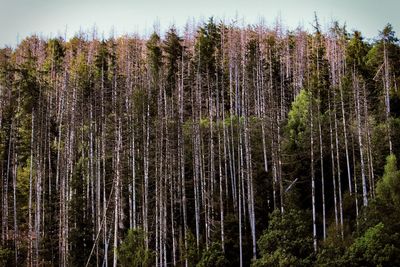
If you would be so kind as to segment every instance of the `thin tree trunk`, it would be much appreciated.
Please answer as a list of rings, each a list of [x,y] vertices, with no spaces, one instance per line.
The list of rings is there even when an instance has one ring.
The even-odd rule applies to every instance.
[[[313,118],[313,101],[312,94],[310,91],[310,143],[311,163],[311,177],[312,197],[312,207],[313,227],[313,243],[314,251],[316,254],[317,250],[317,239],[316,218],[316,213],[315,192],[315,181],[314,160],[314,145]]]
[[[32,212],[32,207],[33,185],[33,152],[34,130],[35,129],[34,124],[34,110],[32,111],[31,126],[31,131],[30,152],[30,162],[29,183],[29,189],[28,210],[28,221],[29,235],[28,256],[28,264],[29,266],[33,266],[33,233]]]
[[[357,79],[353,73],[353,75],[354,97],[356,102],[356,106],[357,126],[358,138],[360,157],[361,173],[361,177],[363,193],[363,205],[368,207],[367,186],[365,174],[364,157],[364,151],[361,130],[362,132],[361,125],[361,115],[359,95],[359,84]]]

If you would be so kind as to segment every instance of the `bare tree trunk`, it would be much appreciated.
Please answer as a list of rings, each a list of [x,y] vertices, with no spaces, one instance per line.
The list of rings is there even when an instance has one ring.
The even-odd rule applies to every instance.
[[[178,162],[180,179],[181,193],[182,202],[183,222],[183,234],[185,255],[186,255],[188,250],[187,237],[188,233],[187,232],[188,228],[187,223],[187,205],[186,192],[185,171],[185,167],[184,138],[183,134],[184,116],[183,111],[184,113],[184,65],[185,67],[184,60],[184,56],[182,53],[181,70],[180,80],[178,83],[178,101],[179,115],[178,138],[178,144],[179,164]],[[188,260],[186,256],[185,257],[185,267],[188,267]]]
[[[360,153],[361,177],[363,192],[363,205],[368,207],[367,187],[366,179],[365,175],[364,156],[364,151],[362,138],[361,131],[361,115],[359,95],[359,84],[358,80],[355,76],[354,72],[353,77],[354,97],[356,104],[357,127],[358,135],[359,151]]]
[[[114,249],[113,262],[113,266],[116,267],[117,265],[117,255],[118,239],[119,219],[119,215],[120,205],[119,207],[120,199],[120,153],[122,140],[121,133],[121,118],[118,118],[118,123],[116,131],[115,142],[115,147],[116,161],[115,165],[116,169],[115,178],[115,185],[114,208],[114,243],[113,245]],[[116,88],[113,89],[116,90]],[[114,115],[117,116],[117,114]]]
[[[200,194],[199,189],[200,183],[199,185],[200,173],[200,131],[199,126],[200,114],[199,116],[201,106],[199,102],[200,98],[200,78],[199,67],[198,65],[196,76],[196,84],[193,88],[192,93],[192,108],[193,116],[192,120],[193,124],[193,155],[194,153],[193,160],[193,173],[194,187],[195,209],[195,222],[196,240],[196,244],[197,250],[199,250],[200,242]]]
[[[337,195],[336,181],[335,166],[335,161],[333,140],[332,121],[331,117],[332,113],[331,106],[330,92],[329,91],[328,98],[328,102],[329,122],[330,142],[331,160],[332,175],[333,193],[334,207],[335,221],[336,231],[338,228],[338,224]]]
[[[369,123],[368,107],[368,103],[366,93],[365,82],[363,85],[363,98],[364,106],[365,124],[367,143],[367,159],[369,171],[369,175],[370,191],[372,197],[376,196],[375,195],[375,185],[374,170],[372,153],[371,146],[371,131]]]
[[[321,190],[322,200],[323,230],[323,238],[325,241],[326,237],[326,215],[325,194],[325,182],[324,171],[323,150],[322,131],[321,127],[321,123],[320,102],[320,92],[318,89],[318,102],[317,107],[318,117],[318,121],[319,141],[320,153],[321,183]]]
[[[222,170],[221,141],[220,120],[220,101],[219,97],[218,78],[218,73],[216,76],[216,82],[217,86],[216,91],[217,91],[216,96],[217,94],[216,103],[216,122],[218,134],[218,160],[219,192],[220,215],[220,226],[221,242],[221,246],[224,253],[225,251],[225,247],[224,242],[225,244],[224,238],[225,240],[224,225],[224,212],[223,191],[223,175]],[[223,125],[226,122],[222,121]],[[223,130],[225,130],[225,127],[223,127]],[[226,171],[225,174],[226,176]]]
[[[342,189],[341,180],[340,157],[339,159],[339,142],[338,133],[337,129],[338,129],[336,113],[336,97],[335,88],[334,90],[334,100],[333,98],[334,105],[333,109],[334,115],[334,123],[335,135],[336,155],[336,162],[337,168],[338,184],[339,204],[340,225],[341,237],[344,238],[343,219]]]
[[[315,181],[314,160],[314,142],[313,121],[313,101],[312,94],[310,91],[310,134],[311,164],[311,177],[312,197],[312,207],[313,227],[313,243],[314,251],[317,252],[317,238],[316,219],[316,213],[315,192]]]
[[[385,93],[386,117],[387,129],[388,135],[389,149],[389,153],[392,154],[392,143],[391,137],[390,116],[390,91],[389,93],[390,87],[390,82],[389,65],[389,61],[387,53],[386,42],[386,41],[383,42],[384,46],[384,85]]]
[[[350,196],[352,193],[352,186],[351,175],[349,157],[348,147],[347,134],[347,126],[346,122],[344,104],[343,95],[341,82],[341,78],[339,78],[340,100],[341,102],[342,124],[343,124],[344,141],[345,145],[346,161],[347,166],[348,182]]]
[[[15,263],[18,264],[18,250],[19,246],[18,241],[18,233],[17,214],[17,208],[16,204],[17,202],[16,198],[17,184],[17,168],[18,164],[17,161],[18,155],[16,151],[15,144],[16,143],[13,143],[12,164],[12,171],[11,171],[13,187],[13,231],[14,247]]]
[[[145,240],[146,248],[150,247],[149,246],[148,233],[149,235],[148,222],[148,203],[149,171],[149,154],[150,124],[149,126],[150,122],[149,123],[150,117],[150,95],[149,97],[150,92],[148,92],[147,108],[147,112],[145,118],[145,124],[143,125],[144,129],[144,155],[144,187],[143,210],[143,226],[145,234]]]
[[[239,162],[238,177],[238,184],[239,188],[238,193],[239,193],[238,200],[239,201],[238,205],[239,229],[239,241],[240,261],[240,267],[244,266],[243,265],[243,258],[242,237],[242,183],[244,170],[243,169],[243,165],[242,146],[242,142],[241,144],[242,139],[240,131],[240,125],[238,125],[239,129],[239,149],[240,157],[238,157]],[[237,122],[240,123],[240,121]]]
[[[358,188],[356,172],[356,168],[353,168],[354,186],[355,200],[356,218],[358,218],[359,214],[358,194]],[[353,162],[353,166],[355,166],[356,162],[355,157],[355,153],[354,138],[354,134],[350,136],[352,136],[352,152]],[[358,220],[356,220],[357,229],[358,231]]]
[[[34,110],[32,111],[31,126],[31,131],[30,152],[30,162],[29,183],[29,189],[28,210],[28,221],[29,235],[28,256],[28,264],[29,266],[33,266],[33,233],[32,212],[32,208],[33,186],[33,151],[34,131],[35,127],[34,126]]]

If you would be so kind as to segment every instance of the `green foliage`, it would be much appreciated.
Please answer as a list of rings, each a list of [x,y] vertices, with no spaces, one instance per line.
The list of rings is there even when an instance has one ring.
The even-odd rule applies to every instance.
[[[308,128],[309,114],[310,100],[310,96],[308,92],[304,89],[302,89],[299,94],[295,99],[289,112],[288,117],[287,128],[289,132],[291,145],[300,146],[303,141],[304,143],[304,135]]]
[[[30,160],[28,160],[25,166],[19,166],[17,170],[17,196],[19,201],[18,201],[17,205],[20,211],[19,215],[21,221],[26,221],[26,225],[28,225],[27,222],[27,218],[25,215],[28,211],[29,186],[30,172]]]
[[[144,232],[140,229],[129,229],[127,235],[117,249],[118,257],[119,263],[120,261],[121,266],[126,267],[136,267],[153,266],[154,262],[154,253],[150,250],[146,249],[144,241]]]
[[[339,241],[338,243],[334,243],[330,244],[322,249],[321,250],[317,255],[316,265],[318,266],[331,267],[338,266],[336,267],[343,266],[346,262],[341,255],[345,254],[346,248],[337,244],[341,243]]]
[[[384,51],[386,50],[389,61],[390,68],[396,61],[397,63],[400,58],[400,47],[396,44],[398,40],[395,36],[395,32],[393,30],[392,26],[388,23],[380,33],[380,38],[373,46],[369,51],[366,57],[366,62],[368,67],[370,68],[372,77],[379,73],[381,67],[384,61]],[[400,72],[399,68],[391,68],[391,72],[397,77]],[[381,79],[377,79],[378,83],[381,84],[383,83],[379,80]],[[380,73],[383,75],[383,72]]]
[[[345,254],[346,250],[353,240],[349,238],[342,239],[341,235],[339,233],[339,227],[333,222],[327,229],[327,236],[326,240],[322,241],[320,245],[316,260],[316,266],[323,266],[327,267],[340,266],[344,266],[345,262],[343,255]]]
[[[186,235],[187,248],[186,252],[183,242],[181,245],[181,248],[183,252],[183,256],[182,259],[183,261],[187,260],[188,264],[189,267],[195,266],[198,261],[198,251],[195,237],[191,231],[189,230]]]
[[[305,217],[304,211],[292,209],[282,214],[277,209],[270,215],[270,221],[268,227],[258,241],[258,245],[261,257],[253,262],[253,266],[307,266],[311,264],[313,257],[313,246],[309,219]]]
[[[369,206],[364,209],[362,217],[359,221],[359,232],[358,236],[348,248],[343,259],[345,265],[354,266],[400,266],[400,222],[400,211],[399,207],[400,191],[400,173],[397,169],[396,158],[393,154],[387,157],[383,177],[378,182],[376,188],[376,199],[372,200]]]
[[[399,116],[395,118],[392,117],[390,120],[390,127],[393,146],[393,150],[396,156],[396,157],[400,157],[400,135],[397,134],[395,134],[400,132],[400,90],[399,93],[399,103],[397,106]]]
[[[377,192],[377,197],[389,204],[393,205],[395,207],[400,207],[400,171],[397,169],[396,156],[392,154],[387,157],[386,162],[387,162],[384,168],[384,174],[381,180],[377,183],[376,194]]]
[[[12,255],[13,255],[12,251],[8,248],[6,248],[0,247],[0,266],[8,266],[8,264],[11,260]]]
[[[160,45],[160,38],[158,34],[157,33],[153,33],[150,37],[150,38],[146,45],[147,47],[147,51],[148,63],[150,68],[153,73],[154,76],[158,76],[159,71],[162,63],[162,51]]]
[[[387,232],[383,223],[380,223],[375,226],[368,229],[362,237],[357,238],[353,244],[352,244],[345,255],[348,265],[355,266],[400,266],[400,249],[393,244],[400,238],[400,234],[398,233],[391,235]]]
[[[369,49],[367,45],[363,40],[363,38],[360,32],[358,31],[354,31],[353,36],[350,40],[346,52],[346,60],[347,64],[354,67],[358,70],[365,71],[366,65],[366,56],[368,52]]]
[[[175,28],[171,28],[166,34],[166,38],[164,42],[164,50],[166,54],[167,64],[166,63],[167,69],[167,85],[166,92],[168,96],[171,96],[177,80],[176,78],[178,70],[178,65],[179,61],[182,57],[183,47],[181,44],[181,38],[177,34]]]
[[[36,58],[32,55],[30,50],[28,50],[28,55],[25,61],[21,65],[18,72],[18,77],[16,80],[16,85],[20,88],[23,101],[23,109],[25,113],[32,113],[33,109],[38,107],[39,103],[45,102],[42,96],[41,92],[44,89],[42,84],[40,83],[37,70],[35,64]]]
[[[84,53],[81,53],[74,58],[73,65],[72,67],[74,71],[74,75],[75,75],[80,88],[87,91],[91,90],[93,86],[92,85],[89,81],[90,76],[90,66],[87,64]]]
[[[145,170],[148,166],[148,216],[149,250],[145,245],[145,233],[140,229],[130,229],[117,249],[119,263],[123,266],[154,266],[154,230],[157,224],[151,205],[158,201],[168,210],[168,222],[174,222],[175,237],[179,240],[178,266],[187,260],[189,266],[239,266],[239,229],[236,196],[239,185],[245,194],[239,192],[245,206],[242,229],[243,266],[249,265],[252,257],[249,217],[250,205],[254,204],[257,235],[264,231],[258,242],[259,259],[253,262],[253,266],[384,266],[399,265],[400,233],[400,176],[394,155],[389,156],[385,165],[390,129],[395,156],[400,152],[400,92],[397,88],[400,75],[400,50],[392,26],[387,24],[376,43],[368,44],[356,30],[351,36],[337,22],[328,34],[323,33],[316,19],[314,33],[270,31],[251,26],[247,28],[217,24],[212,18],[199,28],[194,40],[189,28],[185,35],[188,39],[183,41],[174,27],[162,38],[154,32],[148,40],[128,37],[99,41],[83,34],[66,42],[59,38],[46,41],[35,37],[29,38],[15,49],[0,49],[0,152],[3,196],[8,239],[0,246],[0,266],[12,265],[15,247],[18,243],[18,258],[24,261],[28,245],[28,212],[29,184],[31,175],[33,219],[39,223],[40,236],[33,236],[39,243],[39,265],[56,265],[60,255],[59,244],[63,224],[68,223],[68,265],[83,266],[93,245],[96,228],[94,220],[111,194],[118,151],[122,184],[120,209],[124,215],[118,226],[121,230],[131,224],[134,192],[137,222],[143,225]],[[333,218],[334,206],[332,180],[347,176],[342,116],[349,122],[347,139],[351,162],[352,179],[361,190],[359,150],[356,130],[353,76],[354,69],[367,98],[361,100],[361,116],[366,157],[365,172],[382,178],[377,182],[375,199],[369,182],[370,205],[361,209],[357,219],[355,213],[355,194],[349,194],[346,182],[342,182],[340,198],[344,223],[344,239],[340,235]],[[314,121],[316,193],[318,254],[314,255],[312,244],[311,216],[305,211],[311,207],[310,165],[310,118]],[[382,62],[384,51],[388,54],[389,64],[391,113],[389,120],[385,118]],[[328,237],[322,242],[321,165],[323,159]],[[220,246],[219,198],[217,185],[220,180],[224,193],[224,253]],[[335,106],[338,142],[329,140],[328,100]],[[183,127],[181,136],[176,92],[178,81],[183,81]],[[194,236],[196,197],[201,200],[199,245]],[[280,196],[279,182],[283,184],[285,213],[274,212],[267,218]],[[107,253],[111,261],[112,250],[104,251],[104,238],[99,238],[97,257],[91,258],[93,264]],[[208,214],[211,218],[211,246],[204,250],[205,233]],[[186,191],[187,237],[183,239],[183,185]],[[166,230],[167,261],[172,262],[172,231]],[[13,200],[16,200],[16,221],[18,228],[18,242],[13,242]],[[200,195],[194,188],[194,174],[200,174]],[[288,103],[300,84],[306,84],[292,104]],[[63,197],[59,187],[64,180],[68,198]],[[32,116],[34,116],[34,144],[31,148]],[[118,150],[116,138],[121,129],[122,145]],[[59,209],[68,204],[68,219],[63,221],[64,210]],[[147,124],[149,132],[149,146],[146,158],[146,140]],[[320,121],[321,125],[322,147],[317,137]],[[16,195],[13,194],[13,178],[16,173]],[[192,137],[199,127],[200,140]],[[330,152],[335,153],[338,159],[331,162]],[[135,174],[135,191],[132,190],[132,174]],[[155,189],[168,192],[162,198]],[[31,149],[33,157],[32,174],[30,168]],[[122,128],[116,129],[116,121],[121,121]],[[290,190],[284,190],[296,179]],[[265,170],[264,156],[269,169]],[[342,93],[344,113],[341,108]]]
[[[86,165],[87,158],[80,157],[72,177],[71,185],[74,192],[75,193],[71,199],[70,206],[70,210],[69,214],[71,223],[71,227],[69,235],[71,248],[70,259],[70,264],[77,266],[84,266],[93,245],[92,235],[93,227],[91,220],[85,215],[86,203],[86,199],[85,195],[86,189],[86,180],[85,182],[86,175],[84,166]]]
[[[220,43],[221,34],[220,33],[220,27],[215,23],[213,18],[211,17],[208,22],[202,27],[198,30],[198,34],[196,42],[196,50],[199,58],[195,59],[199,61],[199,66],[206,72],[212,73],[216,71],[216,61],[218,54]]]
[[[97,72],[96,73],[97,77],[101,78],[105,78],[107,77],[108,67],[108,60],[109,54],[106,42],[104,41],[102,41],[99,46],[95,57],[94,64],[96,68]]]
[[[375,164],[378,171],[378,173],[383,173],[383,170],[386,163],[386,159],[387,153],[389,150],[388,141],[387,130],[387,126],[388,125],[383,122],[377,122],[372,129],[371,144],[374,149],[372,152],[373,152],[375,160]]]
[[[5,48],[4,49],[0,49],[0,85],[2,86],[9,87],[11,84],[13,78],[13,74],[11,70],[13,67],[10,61],[12,53],[12,50],[8,48],[9,49]]]
[[[284,165],[284,171],[287,175],[287,181],[294,181],[297,177],[299,181],[292,187],[288,193],[285,193],[284,200],[285,206],[292,208],[297,207],[301,199],[309,198],[308,189],[309,191],[308,181],[310,181],[309,170],[310,154],[310,111],[311,105],[310,92],[303,88],[292,103],[288,116],[287,124],[284,128],[284,138],[282,146],[284,153],[284,162],[292,162],[292,164]]]
[[[390,43],[394,43],[398,41],[398,40],[395,35],[395,33],[391,24],[389,22],[388,25],[387,23],[382,31],[380,31],[380,35],[383,41]]]
[[[61,40],[57,38],[55,38],[49,40],[47,46],[47,59],[44,68],[48,71],[56,71],[56,72],[60,70],[62,66],[64,55],[65,57],[65,49]]]
[[[204,250],[204,251],[201,258],[199,262],[196,266],[199,267],[220,267],[225,266],[227,265],[227,261],[225,257],[220,243],[216,242],[212,243],[208,250]]]

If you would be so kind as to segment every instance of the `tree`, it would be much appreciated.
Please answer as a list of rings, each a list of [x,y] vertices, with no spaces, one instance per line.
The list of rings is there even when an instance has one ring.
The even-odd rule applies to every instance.
[[[392,154],[386,157],[386,164],[384,168],[384,172],[383,176],[380,181],[378,181],[376,190],[377,196],[379,199],[388,205],[392,205],[394,207],[400,207],[400,172],[397,168],[396,156]]]
[[[362,237],[357,238],[347,251],[345,257],[349,266],[396,266],[400,264],[400,256],[399,258],[400,249],[398,246],[400,235],[399,233],[392,235],[387,232],[383,223],[380,223],[375,226],[368,229]]]
[[[395,158],[399,157],[400,139],[396,134],[400,128],[400,67],[400,49],[394,29],[388,24],[374,43],[366,42],[358,31],[348,35],[345,27],[334,21],[326,33],[315,19],[313,34],[301,29],[287,30],[279,21],[273,29],[262,23],[246,26],[236,21],[226,24],[211,18],[198,26],[189,23],[183,30],[173,27],[165,32],[155,32],[145,39],[138,34],[100,39],[95,32],[78,34],[69,40],[59,37],[48,39],[35,36],[28,37],[14,48],[0,49],[0,213],[1,220],[0,261],[7,257],[6,265],[116,265],[195,266],[248,266],[253,259],[255,265],[340,265],[397,262],[398,237],[400,226],[400,180]]]
[[[384,174],[380,181],[377,183],[376,194],[377,199],[371,202],[371,206],[366,209],[364,214],[365,218],[360,226],[360,234],[348,248],[344,257],[345,263],[354,266],[394,266],[400,264],[400,259],[399,255],[400,249],[400,234],[398,231],[400,224],[399,225],[400,212],[398,207],[400,192],[399,188],[400,184],[400,175],[396,165],[396,157],[392,154],[387,157]]]
[[[183,52],[183,48],[181,44],[182,40],[177,34],[175,28],[172,28],[167,32],[163,48],[166,54],[167,64],[166,62],[167,74],[167,86],[166,90],[167,96],[171,96],[176,86],[178,71],[178,64],[180,63]]]
[[[380,33],[380,38],[367,55],[367,63],[374,73],[373,74],[373,80],[382,86],[376,86],[380,89],[375,91],[379,98],[383,100],[378,102],[379,104],[380,110],[384,110],[384,113],[380,112],[382,118],[385,118],[386,122],[386,133],[388,144],[389,154],[393,153],[391,122],[391,108],[393,100],[392,97],[392,88],[397,86],[397,79],[400,75],[399,69],[393,67],[393,62],[398,61],[400,48],[396,43],[398,40],[395,36],[395,32],[390,24],[387,24]]]
[[[92,231],[93,227],[90,222],[89,218],[84,216],[85,206],[85,201],[84,197],[85,185],[83,184],[84,178],[83,167],[85,163],[86,158],[80,158],[78,165],[72,178],[71,185],[72,188],[75,193],[71,201],[70,206],[70,213],[72,225],[70,231],[70,235],[69,240],[71,247],[71,251],[69,257],[69,263],[76,266],[84,266],[89,255],[90,251],[89,251],[93,244],[92,239]]]
[[[310,221],[305,215],[304,211],[291,209],[282,214],[278,211],[274,211],[270,216],[270,219],[268,227],[258,241],[258,245],[261,257],[253,262],[253,266],[309,266],[314,258],[313,249],[313,239],[311,234]]]
[[[123,240],[117,249],[118,257],[119,261],[122,266],[128,267],[138,267],[153,266],[154,262],[154,252],[146,248],[145,241],[145,233],[139,228],[135,229],[129,229],[127,235]]]
[[[200,260],[197,264],[196,266],[199,267],[218,267],[227,266],[228,262],[222,250],[221,244],[220,244],[216,242],[212,244],[211,244],[208,250],[205,250],[202,255]]]

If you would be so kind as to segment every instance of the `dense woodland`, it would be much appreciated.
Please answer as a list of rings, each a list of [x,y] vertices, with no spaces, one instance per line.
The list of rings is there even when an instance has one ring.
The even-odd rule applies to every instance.
[[[312,266],[400,266],[400,173],[396,166],[400,151],[400,45],[390,24],[384,27],[373,41],[366,42],[359,31],[350,32],[338,22],[333,22],[324,31],[315,18],[312,30],[288,30],[278,23],[270,28],[263,24],[244,26],[236,22],[226,23],[211,19],[204,23],[190,24],[180,30],[173,27],[163,34],[156,30],[147,39],[136,34],[104,39],[94,32],[81,32],[71,39],[30,36],[13,48],[0,49],[0,123],[1,221],[0,266]]]

